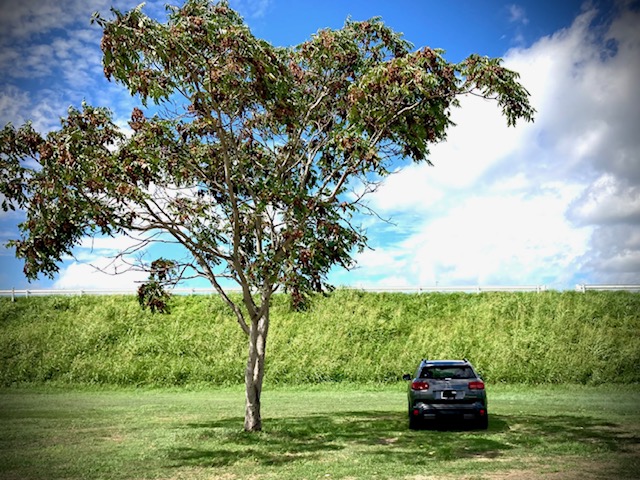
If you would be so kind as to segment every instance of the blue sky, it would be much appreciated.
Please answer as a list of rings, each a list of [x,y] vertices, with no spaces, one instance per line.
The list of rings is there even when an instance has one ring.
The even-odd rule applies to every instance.
[[[356,20],[379,16],[418,48],[427,45],[445,50],[449,61],[460,61],[471,53],[503,57],[507,66],[520,72],[537,111],[536,122],[509,129],[494,104],[471,97],[462,99],[462,107],[454,112],[455,127],[449,133],[448,141],[432,148],[430,159],[436,166],[409,165],[392,175],[367,201],[380,217],[364,217],[371,248],[356,257],[359,266],[350,272],[335,270],[330,277],[335,285],[395,287],[445,285],[544,285],[557,289],[573,288],[576,283],[640,283],[640,31],[639,1],[510,1],[362,0],[234,0],[230,4],[242,14],[255,35],[280,46],[299,44],[322,27],[340,28],[348,16]],[[99,28],[88,23],[94,10],[107,14],[111,5],[123,10],[137,6],[138,0],[0,0],[0,125],[31,120],[41,133],[57,127],[69,105],[79,106],[82,101],[111,108],[124,128],[136,103],[122,87],[106,81],[102,75]],[[97,272],[91,265],[107,268],[113,255],[132,243],[127,237],[88,239],[61,266],[59,277],[28,284],[22,275],[22,265],[3,244],[17,236],[17,225],[23,217],[22,212],[0,214],[0,288],[133,288],[141,274],[107,275]],[[146,2],[145,13],[162,18],[165,0]]]

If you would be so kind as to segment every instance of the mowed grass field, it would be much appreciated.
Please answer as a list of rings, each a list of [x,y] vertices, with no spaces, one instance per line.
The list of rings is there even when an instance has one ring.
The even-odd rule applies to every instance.
[[[0,390],[0,479],[363,479],[587,479],[636,479],[640,470],[640,386],[526,385],[488,385],[491,421],[487,432],[460,428],[412,431],[407,428],[405,385],[399,383],[380,386],[334,385],[267,387],[263,393],[264,432],[250,435],[242,431],[243,393],[241,386],[219,389],[141,389],[32,387]]]

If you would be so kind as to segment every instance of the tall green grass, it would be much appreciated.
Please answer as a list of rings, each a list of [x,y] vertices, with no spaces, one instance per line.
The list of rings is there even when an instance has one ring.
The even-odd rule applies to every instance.
[[[291,311],[288,297],[280,294],[273,299],[267,357],[267,383],[302,384],[325,382],[395,382],[405,372],[411,372],[420,358],[470,358],[490,382],[547,383],[640,383],[640,294],[624,292],[465,293],[427,294],[371,293],[339,289],[328,296],[316,296],[307,312]],[[38,298],[0,299],[0,385],[57,383],[135,386],[230,385],[242,383],[246,356],[246,339],[220,298],[213,296],[174,297],[170,315],[154,315],[140,309],[134,296],[74,297],[55,296]]]

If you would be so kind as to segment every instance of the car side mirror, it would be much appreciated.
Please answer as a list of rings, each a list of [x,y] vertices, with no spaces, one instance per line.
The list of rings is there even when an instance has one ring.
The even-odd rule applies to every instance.
[[[402,379],[406,381],[410,381],[412,380],[412,376],[409,374],[404,374],[402,377]]]

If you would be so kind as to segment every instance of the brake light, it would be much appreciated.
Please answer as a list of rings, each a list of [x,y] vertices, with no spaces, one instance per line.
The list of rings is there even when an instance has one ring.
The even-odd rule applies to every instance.
[[[411,389],[416,391],[427,390],[429,389],[429,385],[427,382],[423,381],[413,381],[411,385]]]
[[[468,388],[471,390],[484,390],[485,386],[483,382],[481,381],[473,381],[468,384]]]

